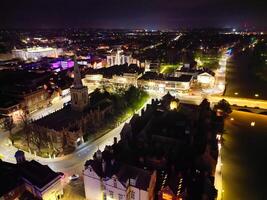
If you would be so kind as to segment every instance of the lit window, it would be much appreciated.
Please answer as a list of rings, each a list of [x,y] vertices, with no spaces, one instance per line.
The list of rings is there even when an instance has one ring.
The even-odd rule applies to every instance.
[[[119,200],[122,200],[123,199],[123,195],[121,194],[119,194]]]
[[[114,177],[113,182],[114,180],[114,187],[117,188],[117,181]]]
[[[109,194],[112,199],[114,196],[114,192],[113,191],[109,191]]]
[[[131,199],[135,199],[135,192],[133,191],[131,191]]]
[[[106,200],[107,198],[106,193],[103,193],[103,200]]]

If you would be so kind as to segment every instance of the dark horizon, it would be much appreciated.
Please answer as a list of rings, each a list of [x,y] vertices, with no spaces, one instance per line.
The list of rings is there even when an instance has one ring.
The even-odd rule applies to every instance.
[[[180,1],[170,0],[167,2],[163,0],[134,0],[136,1],[111,0],[107,1],[103,0],[75,0],[77,1],[59,0],[35,1],[31,0],[26,1],[7,0],[2,0],[0,10],[0,28],[23,28],[38,29],[61,28],[92,28],[115,29],[149,29],[149,30],[190,28],[211,27],[219,27],[223,28],[227,27],[246,28],[250,29],[259,28],[266,28],[267,13],[265,11],[267,2],[259,1],[252,2],[248,0],[220,0],[216,1],[208,0],[184,0]]]

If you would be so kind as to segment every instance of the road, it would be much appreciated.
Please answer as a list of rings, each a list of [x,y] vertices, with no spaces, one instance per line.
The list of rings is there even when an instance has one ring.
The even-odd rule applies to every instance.
[[[30,119],[34,121],[41,118],[46,116],[63,108],[64,104],[64,103],[68,103],[71,99],[70,95],[68,95],[64,97],[57,97],[52,101],[52,105],[49,107],[41,109],[31,114]]]
[[[120,133],[125,123],[129,122],[130,118],[117,127],[110,131],[106,134],[97,139],[92,142],[83,144],[77,148],[75,152],[69,155],[61,157],[55,158],[42,158],[26,152],[25,155],[27,160],[35,159],[41,163],[47,165],[55,171],[65,172],[66,177],[65,182],[68,183],[68,176],[75,174],[81,174],[85,164],[86,160],[91,159],[94,153],[99,149],[103,151],[106,145],[112,145],[114,141],[114,137],[117,137],[118,140],[120,140]],[[14,153],[18,150],[9,144],[8,135],[7,131],[4,133],[0,134],[0,157],[2,157],[2,160],[13,163],[15,163]],[[151,102],[150,98],[143,107],[144,108],[147,104]],[[140,114],[141,109],[135,113]]]

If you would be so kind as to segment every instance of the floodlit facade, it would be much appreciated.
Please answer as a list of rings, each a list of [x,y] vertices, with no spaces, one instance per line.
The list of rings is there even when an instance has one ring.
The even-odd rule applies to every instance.
[[[129,86],[132,85],[137,87],[137,81],[140,76],[138,73],[123,73],[123,75],[113,75],[112,78],[104,78],[102,74],[90,74],[86,75],[84,79],[82,80],[84,85],[85,85],[89,88],[99,88],[102,84],[106,85],[110,84],[116,87],[122,87],[124,88]]]
[[[73,87],[70,88],[71,100],[71,105],[73,110],[83,111],[88,105],[89,101],[88,94],[88,88],[82,84],[81,75],[77,62],[75,60],[74,69],[74,80]]]
[[[110,55],[107,56],[107,65],[108,67],[116,65],[120,65],[127,64],[125,63],[131,64],[133,60],[131,54],[126,54],[122,51],[124,50],[116,50],[118,51],[111,52]]]
[[[13,58],[18,58],[22,60],[37,60],[43,57],[55,57],[55,58],[59,56],[63,51],[62,49],[58,49],[49,47],[32,47],[34,48],[18,49],[14,49],[12,50],[12,54]]]
[[[215,81],[215,77],[212,75],[206,72],[202,73],[197,76],[197,82],[203,87],[212,87],[214,85]]]
[[[147,171],[131,166],[125,165],[117,166],[113,160],[109,163],[100,157],[94,160],[89,160],[85,165],[86,167],[84,171],[84,184],[85,190],[86,200],[154,200],[154,192],[156,181],[156,171],[152,175]]]
[[[179,77],[169,77],[165,79],[159,79],[153,78],[145,79],[141,77],[142,78],[138,79],[138,87],[145,89],[146,91],[150,91],[163,93],[168,92],[174,92],[178,91],[187,92],[191,87],[192,82],[193,80],[192,76],[188,75],[183,75]]]

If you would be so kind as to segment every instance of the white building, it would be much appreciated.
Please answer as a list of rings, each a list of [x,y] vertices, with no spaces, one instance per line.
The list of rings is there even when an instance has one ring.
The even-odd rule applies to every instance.
[[[215,82],[215,77],[212,75],[206,72],[202,73],[197,76],[197,82],[203,87],[213,87]]]
[[[178,77],[160,77],[155,73],[147,72],[141,77],[137,80],[138,87],[142,88],[149,92],[157,92],[161,93],[170,92],[180,92],[185,93],[189,91],[191,87],[193,81],[193,77],[190,75],[182,75]]]
[[[49,200],[58,200],[62,198],[63,194],[62,179],[62,175],[59,173],[55,172],[50,168],[46,165],[43,165],[38,162],[34,160],[28,161],[25,159],[25,155],[23,151],[18,150],[15,154],[15,157],[17,162],[17,166],[19,173],[18,175],[21,177],[24,186],[24,190],[25,190],[31,193],[36,199]]]
[[[91,89],[93,88],[93,89],[101,87],[104,83],[105,86],[106,84],[115,86],[116,87],[122,87],[124,88],[129,86],[132,85],[136,87],[137,87],[137,81],[140,76],[140,74],[136,73],[123,73],[123,75],[113,75],[112,78],[104,78],[103,75],[99,74],[87,74],[83,80],[82,80],[84,85]]]
[[[12,54],[13,58],[18,58],[24,60],[37,60],[43,57],[55,57],[55,58],[59,56],[63,51],[62,49],[58,49],[49,47],[32,47],[34,48],[18,49],[14,49],[12,50]]]
[[[99,150],[96,154],[96,159],[87,161],[85,165],[84,176],[84,181],[86,200],[154,200],[154,192],[156,181],[156,171],[152,174],[148,171],[131,166],[122,164],[118,164],[115,160],[106,160],[102,158],[102,154]]]
[[[107,57],[107,65],[108,67],[116,65],[122,65],[128,63],[128,64],[132,64],[133,60],[131,54],[127,54],[122,51],[124,50],[118,50],[116,51],[112,51]]]

